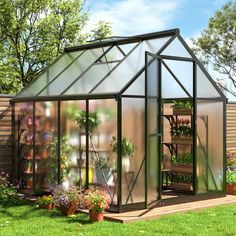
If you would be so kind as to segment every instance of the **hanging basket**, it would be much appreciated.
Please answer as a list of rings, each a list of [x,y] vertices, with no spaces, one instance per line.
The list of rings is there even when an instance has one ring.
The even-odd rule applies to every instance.
[[[175,116],[180,115],[184,115],[182,116],[186,115],[187,116],[192,115],[192,109],[190,108],[177,108],[173,107],[173,115],[177,115]]]
[[[101,212],[97,212],[89,211],[89,218],[91,222],[100,222],[104,220],[104,214]]]
[[[190,136],[171,136],[171,142],[177,144],[192,144],[193,140],[194,139]]]
[[[231,183],[233,184],[227,184],[226,186],[226,190],[227,194],[234,195],[236,195],[236,183]]]

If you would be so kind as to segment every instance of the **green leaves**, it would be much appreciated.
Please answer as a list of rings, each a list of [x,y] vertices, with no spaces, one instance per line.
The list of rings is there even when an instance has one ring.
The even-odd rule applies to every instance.
[[[229,2],[220,10],[216,12],[214,16],[209,19],[208,28],[204,30],[202,34],[198,39],[194,40],[194,44],[198,47],[194,49],[203,57],[201,58],[203,62],[207,63],[213,63],[214,69],[221,73],[226,75],[236,88],[236,2],[232,3]]]

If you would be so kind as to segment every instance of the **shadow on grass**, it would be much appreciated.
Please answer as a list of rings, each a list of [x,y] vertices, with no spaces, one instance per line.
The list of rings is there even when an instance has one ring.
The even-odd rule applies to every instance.
[[[55,219],[59,219],[62,221],[67,222],[73,224],[79,223],[84,225],[85,224],[90,224],[90,222],[87,215],[83,213],[79,213],[71,216],[63,216],[60,211],[56,209],[52,210],[50,210],[40,209],[33,204],[29,204],[28,202],[22,202],[22,204],[18,205],[12,205],[4,206],[0,207],[0,215],[2,215],[2,217],[10,217],[14,219],[14,221],[31,220],[29,219],[36,218],[44,218]]]

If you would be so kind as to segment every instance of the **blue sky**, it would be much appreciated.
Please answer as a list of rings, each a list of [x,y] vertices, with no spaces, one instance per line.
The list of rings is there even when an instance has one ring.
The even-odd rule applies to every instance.
[[[109,21],[112,25],[114,35],[119,35],[123,36],[140,34],[164,30],[174,28],[179,28],[182,35],[185,39],[189,39],[191,37],[195,37],[199,36],[203,29],[207,27],[209,17],[213,16],[215,11],[221,8],[224,4],[228,2],[227,0],[87,0],[87,6],[89,9],[90,15],[90,19],[87,30],[94,28],[95,24],[100,20]]]

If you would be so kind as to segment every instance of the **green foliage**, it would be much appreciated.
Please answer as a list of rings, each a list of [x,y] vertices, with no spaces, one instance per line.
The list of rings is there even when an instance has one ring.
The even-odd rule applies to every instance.
[[[194,49],[203,57],[201,58],[203,62],[208,63],[213,63],[214,69],[221,73],[226,75],[228,78],[234,85],[236,88],[236,50],[235,52],[236,44],[236,2],[229,2],[221,9],[216,12],[214,16],[209,19],[208,28],[203,31],[202,35],[198,38],[194,40],[194,44],[198,47]]]
[[[92,34],[91,36],[93,40],[99,40],[110,37],[112,35],[112,31],[110,23],[111,22],[99,21],[95,29],[92,30]]]
[[[129,139],[125,138],[123,138],[122,140],[121,149],[122,147],[121,153],[122,157],[124,157],[133,156],[136,149],[136,147]],[[117,138],[113,136],[112,139],[111,143],[112,149],[113,152],[117,152],[118,145],[116,139]]]
[[[6,206],[9,205],[16,205],[20,203],[21,203],[21,201],[17,195],[15,187],[11,185],[5,176],[1,176],[0,174],[0,205]]]
[[[193,158],[191,153],[189,152],[188,152],[181,154],[172,156],[172,162],[174,165],[189,164],[193,164]]]
[[[81,129],[86,130],[86,111],[78,109],[79,108],[73,107],[69,107],[66,111],[66,116],[75,122]],[[93,111],[95,112],[89,112],[88,121],[88,128],[90,132],[97,128],[100,123],[101,122],[97,111]]]
[[[88,19],[88,13],[84,11],[83,7],[86,0],[13,0],[0,0],[0,48],[1,52],[0,57],[0,93],[15,93],[28,84],[41,73],[44,68],[58,57],[62,52],[64,48],[69,46],[83,44],[91,36],[88,34],[83,34],[82,30]],[[105,22],[100,22],[97,28],[91,33],[95,39],[97,33],[99,38],[108,35],[110,31],[109,24]]]
[[[42,159],[41,165],[42,163],[42,168],[45,168],[47,172],[47,178],[50,184],[51,183],[57,183],[58,179],[57,177],[58,159],[58,139],[54,138],[50,144],[49,143],[48,148],[50,151],[50,157],[43,160]],[[60,140],[60,173],[61,173],[60,177],[61,181],[67,176],[70,170],[69,164],[68,161],[69,156],[71,155],[74,149],[73,148],[70,144],[68,140],[68,136],[62,136]]]
[[[174,103],[171,107],[176,108],[185,108],[190,109],[194,106],[193,105],[192,101],[182,100],[173,100],[173,104]]]
[[[47,195],[49,196],[44,195],[44,196],[38,198],[36,202],[39,206],[44,206],[49,204],[54,203],[54,199],[53,199],[52,195]]]
[[[226,174],[226,182],[230,184],[235,183],[236,183],[236,172],[229,169],[227,169]]]

